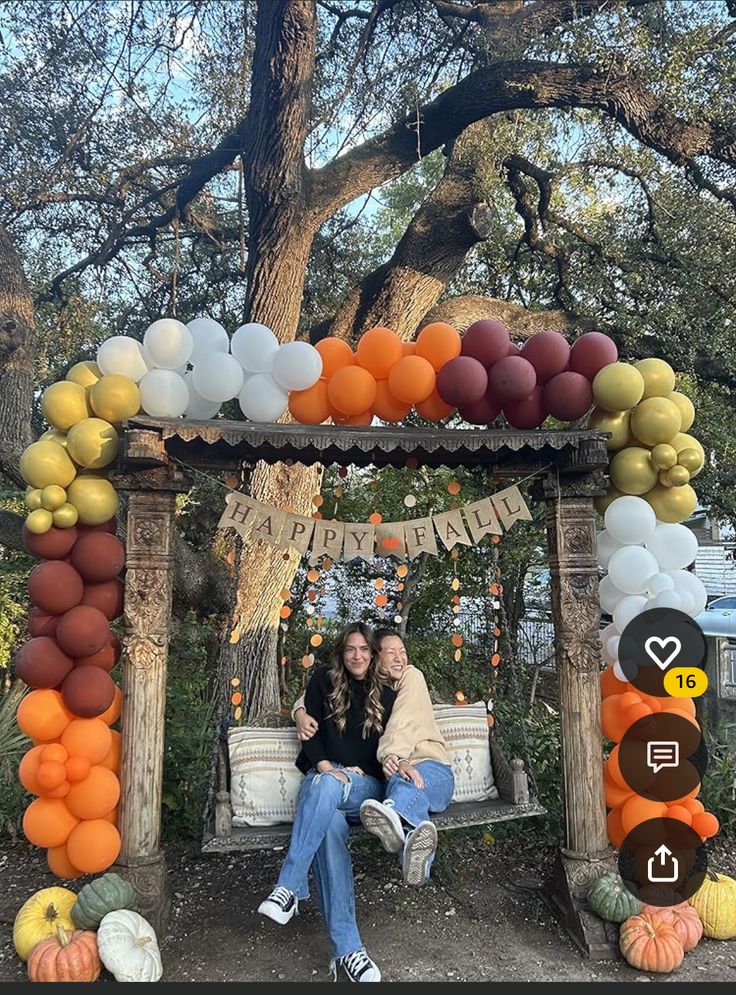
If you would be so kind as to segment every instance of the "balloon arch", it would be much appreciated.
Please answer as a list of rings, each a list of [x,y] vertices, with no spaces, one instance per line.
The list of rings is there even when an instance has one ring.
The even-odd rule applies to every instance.
[[[27,484],[24,538],[28,550],[42,561],[29,576],[29,637],[16,656],[16,673],[31,689],[18,707],[17,724],[35,743],[20,762],[19,780],[35,798],[26,810],[22,828],[30,842],[47,850],[49,867],[61,879],[105,871],[119,856],[120,734],[114,727],[120,718],[122,694],[110,676],[122,649],[109,624],[123,614],[125,548],[116,535],[117,492],[106,475],[117,459],[123,422],[143,412],[153,418],[216,419],[222,404],[236,400],[244,417],[263,426],[287,414],[301,424],[370,425],[375,417],[394,426],[413,414],[426,421],[490,426],[502,418],[511,429],[536,431],[548,417],[608,434],[611,486],[595,503],[606,524],[598,536],[598,564],[607,571],[600,583],[600,605],[614,620],[600,634],[606,668],[601,675],[603,736],[614,745],[603,772],[610,843],[619,847],[625,834],[647,819],[666,815],[686,821],[703,839],[716,833],[719,824],[696,797],[701,786],[667,806],[633,794],[621,776],[616,745],[639,718],[668,708],[695,722],[693,699],[667,699],[642,693],[629,683],[617,657],[622,632],[635,617],[652,608],[673,608],[695,617],[706,605],[704,585],[686,568],[694,562],[698,541],[683,523],[695,511],[697,499],[690,482],[704,467],[705,451],[689,432],[695,416],[692,401],[677,389],[674,370],[662,358],[621,363],[613,340],[598,332],[585,333],[570,346],[561,334],[545,330],[517,347],[499,320],[478,320],[462,335],[444,322],[423,327],[415,342],[403,343],[390,328],[373,328],[362,335],[355,350],[338,338],[280,344],[268,327],[251,323],[239,327],[231,338],[218,322],[202,317],[187,324],[164,318],[149,326],[142,341],[117,335],[101,343],[94,361],[81,361],[42,394],[41,409],[50,428],[22,455],[21,472]]]

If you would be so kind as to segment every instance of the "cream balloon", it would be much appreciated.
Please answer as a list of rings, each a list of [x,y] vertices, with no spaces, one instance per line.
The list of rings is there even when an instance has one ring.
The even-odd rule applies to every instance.
[[[224,327],[215,320],[205,317],[201,317],[191,321],[186,325],[193,339],[193,349],[188,361],[193,365],[200,361],[213,352],[229,353],[230,340]]]
[[[36,488],[43,488],[51,484],[56,484],[65,488],[74,480],[77,471],[65,448],[49,440],[34,442],[23,452],[20,462],[20,469],[21,475],[26,482]]]
[[[666,397],[674,391],[675,383],[675,375],[673,369],[666,361],[656,358],[647,358],[634,363],[635,367],[642,376],[645,384],[643,399],[654,397]]]
[[[627,594],[637,595],[647,591],[647,585],[649,578],[660,571],[657,561],[653,555],[646,549],[640,546],[623,546],[611,555],[608,566],[609,574],[614,585]]]
[[[659,523],[654,531],[653,535],[646,541],[645,546],[656,558],[662,571],[683,569],[694,562],[698,551],[698,541],[692,530],[681,524],[669,523]]]
[[[671,576],[665,573],[658,573],[649,579],[647,588],[650,598],[652,598],[666,591],[674,589],[674,582]]]
[[[620,545],[645,543],[654,534],[656,527],[656,518],[650,505],[640,497],[630,496],[624,496],[613,502],[606,510],[604,518],[607,532],[613,540]]]
[[[185,414],[185,418],[195,420],[211,420],[217,415],[220,409],[221,402],[217,401],[211,401],[198,394],[193,385],[192,378],[192,371],[189,371],[184,374],[183,378],[189,393],[189,400]]]
[[[152,417],[159,418],[177,418],[184,414],[190,401],[188,388],[182,377],[172,369],[154,369],[145,375],[140,382],[141,405],[144,411]]]
[[[619,630],[623,634],[629,623],[646,609],[648,599],[640,595],[628,595],[621,600],[616,607],[613,614],[614,623]]]
[[[613,536],[604,529],[596,536],[596,543],[597,561],[599,566],[606,568],[613,553],[623,545],[623,544],[614,539]]]
[[[707,602],[707,591],[702,581],[692,572],[685,570],[667,571],[674,581],[674,589],[683,600],[683,610],[692,617],[695,617],[704,610]]]
[[[282,344],[274,355],[272,364],[271,375],[274,380],[283,390],[294,391],[307,389],[317,383],[322,373],[323,366],[321,353],[308,342],[298,341]]]
[[[60,432],[66,432],[76,423],[89,416],[90,411],[86,389],[73,381],[63,380],[55,383],[46,389],[41,399],[41,407],[42,413],[47,422]]]
[[[174,370],[189,360],[192,354],[194,344],[192,334],[186,325],[174,318],[163,318],[153,322],[144,333],[143,346],[147,357],[156,369]]]
[[[100,469],[111,464],[116,459],[119,447],[119,436],[114,426],[104,419],[94,417],[85,419],[73,427],[68,434],[68,451],[74,461],[86,469]]]
[[[266,326],[259,323],[248,323],[236,329],[231,344],[231,352],[243,369],[250,373],[262,373],[270,371],[275,354],[279,346],[279,342],[274,333]]]
[[[139,382],[148,371],[149,367],[141,343],[131,337],[118,335],[105,340],[98,349],[97,356],[97,364],[104,375],[115,374],[127,377],[135,383]]]
[[[288,396],[268,374],[256,374],[248,379],[240,393],[239,400],[240,407],[245,417],[252,421],[268,423],[277,421],[286,411],[288,404]]]
[[[625,363],[617,362],[605,366],[596,374],[592,385],[593,399],[596,405],[610,412],[622,412],[638,404],[644,393],[644,381],[642,375],[635,367]]]
[[[606,575],[601,580],[599,584],[599,598],[602,610],[607,614],[612,615],[614,610],[617,605],[626,595],[616,587],[610,577]]]

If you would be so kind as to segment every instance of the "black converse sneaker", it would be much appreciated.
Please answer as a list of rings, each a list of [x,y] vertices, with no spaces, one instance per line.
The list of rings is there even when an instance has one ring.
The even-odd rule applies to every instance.
[[[350,982],[381,982],[381,973],[378,967],[363,949],[359,949],[340,958],[334,968],[334,976],[337,981],[337,965],[342,966]]]
[[[403,877],[406,884],[416,886],[422,886],[428,878],[430,866],[438,845],[438,837],[437,830],[433,822],[428,820],[420,823],[417,828],[408,834],[404,851],[402,865]]]
[[[274,889],[267,899],[260,904],[258,912],[270,918],[281,925],[286,924],[298,911],[298,899],[296,895],[284,887],[279,886]]]

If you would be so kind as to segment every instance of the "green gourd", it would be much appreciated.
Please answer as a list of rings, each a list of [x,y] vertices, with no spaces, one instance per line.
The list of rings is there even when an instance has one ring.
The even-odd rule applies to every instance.
[[[79,893],[71,911],[71,917],[75,925],[81,930],[96,930],[104,916],[110,912],[131,908],[136,904],[137,898],[136,891],[130,883],[114,872],[109,872],[85,885]]]
[[[588,903],[593,911],[601,918],[609,922],[621,923],[630,917],[637,915],[641,912],[642,904],[640,900],[631,893],[620,876],[614,873],[609,873],[592,882],[589,888],[587,896]]]

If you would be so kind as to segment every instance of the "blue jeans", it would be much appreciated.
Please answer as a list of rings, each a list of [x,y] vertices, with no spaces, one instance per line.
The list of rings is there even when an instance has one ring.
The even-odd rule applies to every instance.
[[[368,798],[383,798],[383,784],[372,777],[345,771],[350,780],[346,785],[330,774],[309,770],[301,787],[289,850],[279,873],[278,885],[285,887],[302,899],[309,897],[308,873],[311,868],[316,883],[320,907],[330,938],[334,958],[339,958],[362,947],[356,921],[352,866],[347,844],[349,830],[348,819],[357,822],[361,803]]]
[[[392,775],[386,786],[385,801],[391,804],[404,821],[415,828],[422,822],[428,819],[430,814],[440,812],[448,807],[453,798],[455,782],[452,768],[433,760],[424,760],[414,765],[424,779],[424,789],[419,789],[410,781],[406,781],[398,774]],[[427,866],[427,878],[434,859],[433,855]],[[405,842],[405,850],[412,833],[408,833]]]

